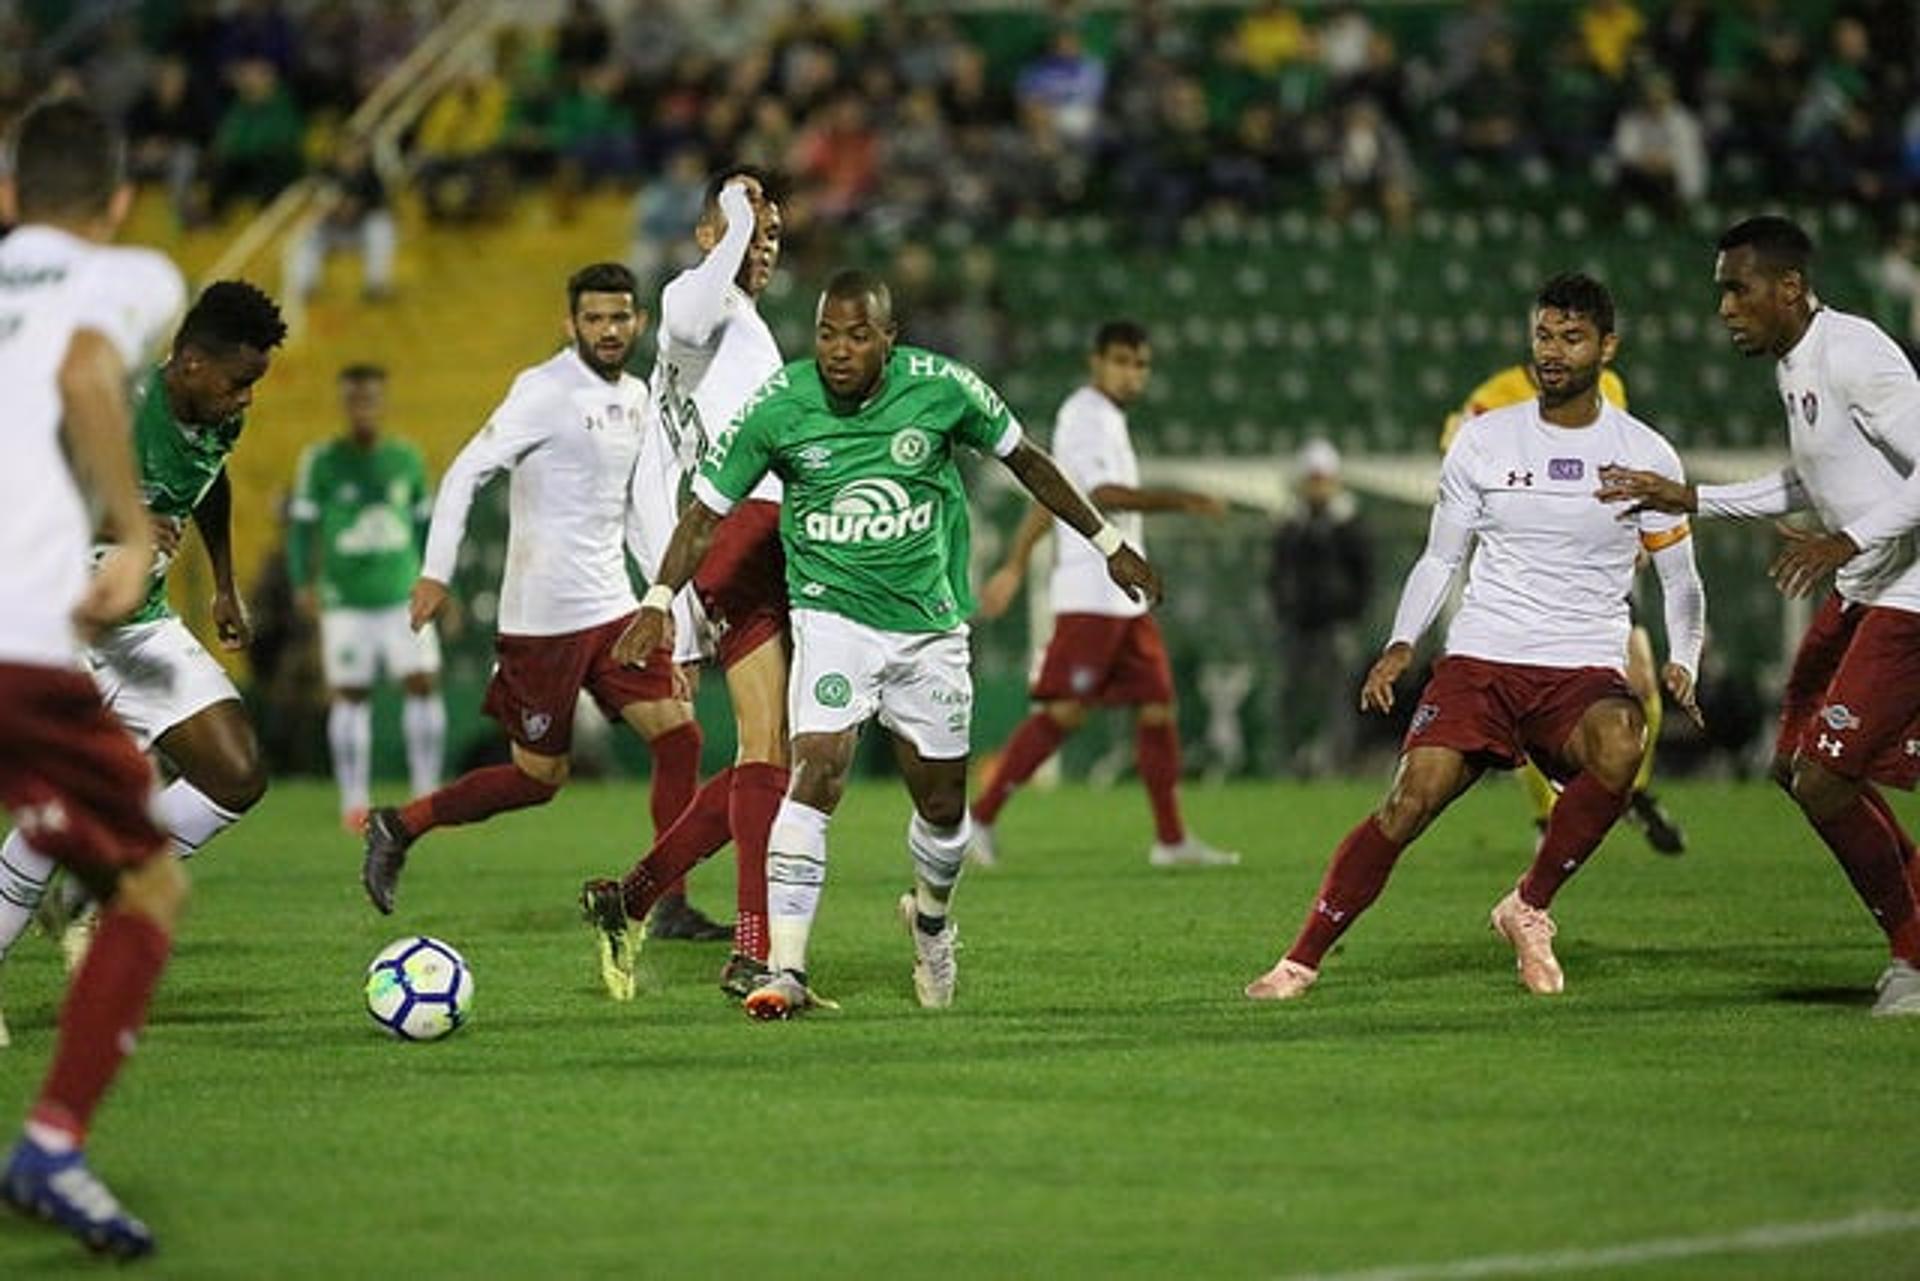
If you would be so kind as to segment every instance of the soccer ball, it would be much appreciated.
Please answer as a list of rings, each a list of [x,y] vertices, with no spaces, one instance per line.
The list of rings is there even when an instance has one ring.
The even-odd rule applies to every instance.
[[[409,936],[387,945],[369,964],[365,984],[366,1005],[373,1020],[398,1039],[429,1042],[449,1035],[465,1023],[471,1011],[474,988],[473,972],[462,956],[447,943],[427,936]]]

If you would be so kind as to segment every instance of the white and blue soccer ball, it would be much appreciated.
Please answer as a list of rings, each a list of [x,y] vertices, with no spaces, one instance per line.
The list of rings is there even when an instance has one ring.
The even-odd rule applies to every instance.
[[[445,1038],[464,1024],[471,1013],[474,989],[473,971],[458,951],[443,941],[425,936],[409,936],[390,943],[369,964],[365,984],[366,1005],[373,1020],[395,1037],[411,1041],[429,1041]]]

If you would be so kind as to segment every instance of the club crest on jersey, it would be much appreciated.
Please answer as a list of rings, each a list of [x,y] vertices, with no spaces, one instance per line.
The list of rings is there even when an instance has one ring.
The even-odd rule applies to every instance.
[[[1818,714],[1819,720],[1836,733],[1858,728],[1862,723],[1859,717],[1853,713],[1847,705],[1835,703],[1824,707]]]
[[[850,680],[843,674],[836,672],[830,672],[822,675],[816,682],[813,693],[816,701],[823,706],[836,709],[846,707],[851,699],[852,689]]]
[[[1533,471],[1509,470],[1506,481],[1507,487],[1531,487],[1533,483]]]
[[[1816,394],[1811,391],[1803,392],[1800,398],[1800,409],[1808,427],[1814,426],[1818,412],[1818,400]]]
[[[1554,458],[1549,461],[1548,477],[1555,481],[1580,481],[1584,475],[1584,460],[1577,458]]]
[[[902,467],[915,467],[925,461],[931,451],[931,440],[926,432],[916,427],[906,427],[895,433],[890,444],[890,456],[895,464]]]
[[[538,741],[548,732],[553,718],[547,713],[523,710],[521,717],[523,731],[528,739]]]

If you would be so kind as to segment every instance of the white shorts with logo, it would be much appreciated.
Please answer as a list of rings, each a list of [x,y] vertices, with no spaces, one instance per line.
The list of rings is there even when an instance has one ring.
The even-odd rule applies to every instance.
[[[789,686],[789,715],[792,734],[831,733],[857,727],[876,715],[883,726],[912,745],[924,759],[945,760],[968,756],[973,699],[967,627],[939,633],[905,633],[876,629],[832,613],[796,608],[791,617],[793,655]]]
[[[416,633],[409,626],[407,604],[381,608],[335,608],[323,610],[320,619],[323,669],[327,684],[336,689],[364,689],[372,686],[381,672],[394,679],[438,673],[442,661],[436,630],[431,624]]]
[[[176,616],[122,627],[106,632],[85,656],[103,701],[143,749],[149,749],[165,732],[213,704],[241,697],[223,668]]]

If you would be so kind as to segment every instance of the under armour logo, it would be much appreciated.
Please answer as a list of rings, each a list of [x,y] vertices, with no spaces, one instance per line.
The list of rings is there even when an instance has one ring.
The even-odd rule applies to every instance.
[[[1839,759],[1843,750],[1843,742],[1839,739],[1823,734],[1816,740],[1816,749],[1826,754],[1832,759]]]
[[[1533,474],[1531,470],[1523,471],[1510,470],[1507,474],[1507,487],[1514,487],[1521,486],[1530,487],[1533,483]]]
[[[1336,924],[1344,920],[1348,914],[1345,910],[1336,907],[1323,898],[1317,901],[1315,911]]]

